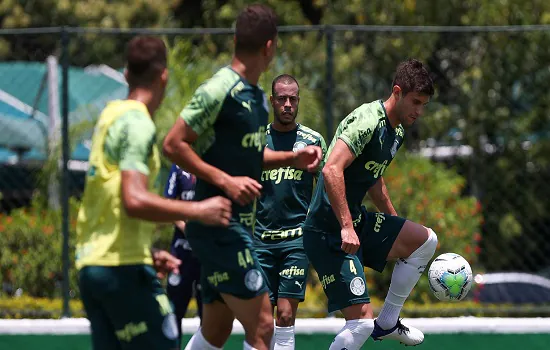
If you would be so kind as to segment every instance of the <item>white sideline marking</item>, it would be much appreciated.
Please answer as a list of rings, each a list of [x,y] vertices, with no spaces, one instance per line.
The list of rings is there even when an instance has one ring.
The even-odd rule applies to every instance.
[[[403,324],[416,327],[428,334],[471,333],[479,334],[486,333],[513,333],[517,334],[538,333],[550,333],[550,318],[492,318],[458,317],[456,318],[416,318],[404,319]],[[24,319],[20,320],[0,319],[0,334],[89,334],[89,321],[84,318],[54,319]],[[345,323],[344,319],[338,318],[322,318],[318,319],[296,319],[296,334],[313,334],[317,333],[336,334]],[[199,328],[199,318],[189,318],[183,320],[183,329],[185,334],[192,334]],[[243,334],[244,330],[239,322],[235,320],[232,334]]]

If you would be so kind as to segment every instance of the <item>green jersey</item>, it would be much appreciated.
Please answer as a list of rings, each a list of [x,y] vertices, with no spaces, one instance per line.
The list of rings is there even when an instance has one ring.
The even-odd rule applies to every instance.
[[[122,171],[135,170],[148,177],[148,187],[153,190],[158,186],[158,174],[160,167],[160,156],[155,143],[156,128],[144,103],[132,100],[117,100],[108,104],[101,114],[94,132],[90,157],[90,165],[86,178],[86,185],[82,202],[77,219],[76,265],[79,269],[85,266],[115,266],[141,264],[153,264],[149,249],[153,238],[154,225],[146,221],[129,217],[123,207],[121,199]]]
[[[232,176],[247,176],[259,182],[262,174],[263,152],[265,145],[265,133],[268,117],[268,111],[267,100],[262,89],[249,83],[229,67],[224,67],[197,89],[191,101],[181,112],[181,116],[185,121],[198,136],[197,140],[193,144],[193,148],[204,161]],[[234,225],[243,226],[251,235],[254,222],[254,203],[243,206],[233,203],[230,227]],[[226,196],[221,189],[199,178],[196,183],[195,200],[199,201],[219,195]],[[191,222],[187,228],[187,234],[200,234],[205,226]]]
[[[280,246],[284,245],[301,244],[302,228],[312,196],[314,179],[318,174],[288,167],[278,169],[264,170],[261,177],[262,194],[257,204],[255,235],[255,246],[276,245]],[[321,147],[324,155],[326,152],[326,145],[322,136],[313,130],[300,124],[293,130],[288,132],[281,132],[272,128],[270,123],[267,129],[267,147],[275,151],[295,151],[310,145],[315,145]]]
[[[404,128],[400,125],[394,129],[390,126],[382,101],[375,101],[359,107],[347,116],[340,124],[332,141],[326,156],[328,158],[338,139],[344,141],[356,158],[344,171],[345,193],[351,215],[354,222],[361,220],[361,204],[367,192],[380,178],[393,159],[396,153],[403,143],[404,135]],[[339,234],[341,229],[326,192],[323,175],[321,175],[317,184],[308,216],[305,223],[308,229],[330,233]]]

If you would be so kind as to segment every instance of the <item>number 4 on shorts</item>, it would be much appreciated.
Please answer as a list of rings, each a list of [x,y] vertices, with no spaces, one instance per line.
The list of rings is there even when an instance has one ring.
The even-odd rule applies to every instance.
[[[353,260],[349,260],[350,266],[350,272],[354,274],[355,275],[357,275],[357,271]]]
[[[238,265],[246,269],[248,264],[253,265],[254,263],[251,255],[249,249],[245,249],[244,253],[241,251],[238,252]]]

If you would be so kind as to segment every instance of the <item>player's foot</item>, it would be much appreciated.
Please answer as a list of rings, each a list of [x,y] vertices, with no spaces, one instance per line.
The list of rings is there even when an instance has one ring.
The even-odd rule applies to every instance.
[[[385,330],[380,327],[375,320],[374,323],[374,329],[371,336],[375,341],[380,341],[386,339],[392,339],[396,340],[405,345],[410,346],[415,346],[421,344],[424,340],[424,334],[419,330],[413,327],[407,327],[402,324],[400,320],[398,320],[397,324],[393,327],[391,329]]]

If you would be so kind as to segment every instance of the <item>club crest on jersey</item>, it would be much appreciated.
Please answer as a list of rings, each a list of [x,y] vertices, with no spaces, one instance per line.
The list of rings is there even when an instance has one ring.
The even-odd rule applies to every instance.
[[[390,148],[390,152],[393,159],[394,158],[397,151],[398,145],[399,147],[399,142],[398,140],[394,140],[394,143],[391,149]]]
[[[293,146],[293,152],[296,152],[301,149],[305,148],[307,145],[307,144],[301,141],[296,142]]]

